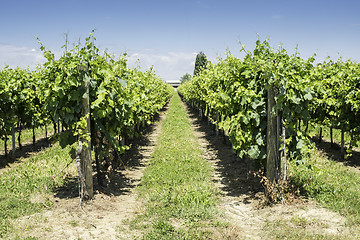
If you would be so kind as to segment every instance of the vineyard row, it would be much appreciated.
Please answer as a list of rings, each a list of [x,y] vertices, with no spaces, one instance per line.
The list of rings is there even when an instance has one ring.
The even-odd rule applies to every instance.
[[[276,172],[277,178],[286,171],[286,158],[291,159],[300,163],[304,162],[309,153],[312,143],[308,131],[308,125],[315,124],[332,129],[342,129],[342,139],[345,131],[351,136],[350,149],[358,142],[360,135],[360,64],[349,60],[344,61],[340,58],[336,61],[328,60],[320,64],[314,64],[315,58],[303,59],[297,54],[289,55],[283,47],[276,50],[271,48],[268,39],[263,42],[258,40],[253,51],[245,51],[246,55],[243,59],[239,59],[230,54],[224,59],[220,59],[216,64],[208,63],[207,67],[189,81],[179,87],[178,91],[185,101],[198,108],[200,112],[228,133],[234,150],[240,158],[248,157],[255,160],[262,166],[268,166],[270,138],[274,137],[276,141]],[[275,130],[271,133],[269,123],[273,117]]]
[[[34,128],[54,124],[55,133],[60,123],[67,130],[57,136],[62,146],[73,144],[81,137],[91,138],[91,147],[95,154],[96,165],[100,185],[106,185],[106,176],[113,165],[120,165],[120,154],[124,153],[130,146],[128,140],[139,134],[142,128],[151,123],[154,117],[170,99],[172,92],[172,87],[158,78],[152,70],[144,72],[137,68],[127,68],[126,54],[117,59],[105,52],[101,54],[99,50],[94,44],[96,39],[91,32],[84,45],[77,45],[71,50],[66,50],[62,56],[58,59],[39,41],[43,54],[47,61],[35,70],[5,67],[0,72],[0,134],[5,144],[5,152],[7,140],[15,128],[21,136],[21,128]],[[85,115],[83,109],[83,99],[89,99],[91,131],[88,137],[83,135]],[[76,145],[71,153],[76,154]],[[85,64],[88,69],[84,71]]]

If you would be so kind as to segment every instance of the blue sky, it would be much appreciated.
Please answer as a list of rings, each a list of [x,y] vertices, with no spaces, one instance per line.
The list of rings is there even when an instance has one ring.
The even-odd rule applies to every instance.
[[[317,61],[323,61],[328,55],[335,59],[341,56],[346,59],[360,61],[360,1],[354,0],[300,0],[259,0],[255,1],[229,0],[184,0],[180,1],[170,0],[103,0],[95,1],[65,0],[61,1],[49,0],[0,0],[0,67],[6,64],[13,66],[33,66],[44,61],[37,42],[34,36],[38,36],[46,47],[59,55],[62,51],[61,47],[64,43],[64,33],[68,33],[70,42],[77,42],[78,38],[84,39],[95,27],[96,45],[102,49],[107,49],[116,56],[127,51],[129,58],[129,64],[133,66],[138,58],[144,71],[153,65],[157,74],[165,80],[177,80],[187,72],[192,75],[196,53],[203,51],[211,61],[215,61],[217,56],[223,56],[227,49],[241,58],[239,41],[251,51],[258,36],[262,39],[270,37],[272,46],[276,47],[281,43],[291,54],[297,45],[301,56],[305,58],[317,52]]]

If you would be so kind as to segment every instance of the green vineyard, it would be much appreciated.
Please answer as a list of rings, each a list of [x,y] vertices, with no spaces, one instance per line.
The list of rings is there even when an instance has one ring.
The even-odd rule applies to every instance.
[[[290,55],[283,47],[272,48],[269,40],[257,41],[253,51],[241,48],[242,60],[229,53],[215,62],[195,63],[194,76],[180,84],[176,91],[151,69],[144,71],[139,67],[129,67],[127,54],[117,57],[97,47],[93,30],[83,43],[75,44],[71,50],[66,44],[59,58],[38,39],[41,50],[46,61],[34,69],[5,66],[0,70],[0,134],[2,147],[0,154],[0,238],[9,239],[248,239],[343,239],[357,239],[360,235],[360,176],[359,172],[360,114],[360,63],[342,58],[316,63],[315,55],[303,60],[298,52]],[[306,206],[314,211],[307,216]]]
[[[210,64],[197,76],[179,87],[178,91],[185,101],[197,108],[214,123],[227,132],[230,137],[234,150],[240,158],[248,157],[257,161],[264,166],[267,153],[267,117],[272,111],[278,118],[278,129],[275,137],[278,141],[276,150],[280,151],[281,144],[283,159],[287,154],[290,159],[299,163],[304,163],[311,144],[311,137],[308,130],[310,125],[318,124],[321,128],[338,129],[342,132],[342,151],[344,155],[344,132],[350,136],[348,152],[357,144],[360,138],[360,66],[357,62],[339,60],[335,61],[330,60],[323,63],[315,64],[315,58],[311,57],[306,60],[300,58],[298,53],[289,56],[284,48],[274,49],[270,48],[270,44],[267,40],[263,42],[257,41],[253,52],[242,49],[246,54],[243,60],[235,58],[231,53],[224,59],[215,64]],[[274,91],[274,102],[270,110],[268,98],[270,91]]]
[[[101,54],[94,44],[95,38],[92,32],[83,46],[77,45],[72,50],[68,50],[59,59],[55,60],[54,54],[39,42],[47,62],[35,70],[5,67],[1,72],[0,100],[1,104],[0,131],[4,146],[4,155],[8,154],[7,140],[18,132],[18,145],[21,146],[21,132],[23,128],[32,129],[52,125],[61,146],[73,145],[81,135],[87,135],[91,140],[91,147],[95,154],[97,172],[100,183],[104,181],[109,167],[120,164],[119,156],[130,147],[128,141],[141,133],[142,129],[152,123],[152,119],[164,106],[169,100],[172,94],[172,87],[162,81],[151,70],[144,72],[136,68],[131,69],[127,67],[125,55],[116,60],[108,53]],[[90,113],[91,133],[84,132],[84,119],[85,115],[82,109],[82,103],[85,98],[90,98]],[[81,69],[84,62],[89,66],[88,72],[84,73]],[[77,147],[75,145],[71,152],[74,158]],[[35,144],[35,136],[33,136],[33,144]],[[88,92],[85,86],[85,82],[88,86]],[[60,124],[64,132],[60,131]],[[12,144],[15,145],[14,138]]]

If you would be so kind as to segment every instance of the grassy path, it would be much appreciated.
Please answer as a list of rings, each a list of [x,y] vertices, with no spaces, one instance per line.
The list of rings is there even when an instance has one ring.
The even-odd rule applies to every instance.
[[[170,103],[170,109],[168,114],[162,125],[162,131],[148,167],[146,169],[138,190],[140,195],[144,201],[146,208],[146,212],[135,219],[134,224],[135,227],[143,227],[147,229],[144,239],[198,239],[206,237],[211,234],[208,228],[219,223],[212,223],[216,210],[216,189],[213,184],[211,178],[213,170],[208,162],[201,157],[202,153],[200,149],[199,144],[193,133],[189,119],[178,95],[176,93]]]
[[[1,239],[8,234],[14,231],[12,223],[18,217],[31,214],[40,211],[45,207],[49,208],[54,204],[50,201],[49,196],[56,187],[61,186],[68,180],[68,176],[73,175],[76,169],[73,163],[71,167],[64,169],[71,160],[68,154],[70,147],[63,149],[57,143],[55,145],[42,151],[38,154],[30,158],[25,159],[23,163],[0,174],[0,237]]]
[[[32,133],[32,129],[23,129],[21,132],[21,143],[24,147],[28,144],[32,144],[32,137],[33,137]],[[37,127],[39,128],[35,128],[35,133],[36,141],[37,141],[42,138],[45,138],[46,134],[45,128],[43,127]],[[12,135],[8,136],[7,146],[7,150],[9,154],[12,150]],[[53,129],[53,125],[51,124],[47,126],[47,137],[48,137],[52,136],[54,131]],[[4,141],[1,137],[0,142],[0,154],[3,155],[5,154],[4,145]],[[18,138],[19,133],[17,130],[15,134],[16,146],[16,151],[19,151]]]
[[[252,186],[251,182],[241,170],[245,162],[238,161],[233,157],[226,160],[215,152],[209,154],[214,156],[204,158],[204,151],[210,151],[209,144],[205,149],[199,145],[199,134],[195,135],[187,114],[178,96],[176,94],[170,104],[170,110],[163,124],[161,134],[151,159],[138,190],[145,206],[145,211],[132,222],[134,227],[143,229],[144,235],[143,239],[299,239],[303,237],[307,239],[357,239],[357,231],[351,231],[345,224],[345,219],[341,216],[318,206],[313,201],[295,203],[291,205],[277,205],[270,208],[258,208],[261,199],[252,196],[253,191],[244,191],[247,187]],[[219,188],[215,187],[213,182],[214,170],[222,184],[230,174],[235,174],[221,189],[226,191],[219,193]],[[228,163],[233,169],[228,168],[222,169]],[[231,184],[236,182],[236,186]]]

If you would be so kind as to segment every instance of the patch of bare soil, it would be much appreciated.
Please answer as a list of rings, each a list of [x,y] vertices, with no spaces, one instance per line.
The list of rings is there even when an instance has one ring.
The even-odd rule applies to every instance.
[[[111,181],[109,187],[96,192],[94,199],[88,202],[80,209],[77,188],[76,178],[66,186],[58,190],[52,198],[54,205],[42,212],[33,215],[20,218],[14,223],[16,230],[15,234],[21,237],[26,237],[31,236],[40,239],[133,239],[141,237],[141,232],[129,228],[129,223],[141,210],[141,206],[136,193],[135,188],[140,182],[143,172],[152,153],[161,129],[161,125],[166,115],[167,109],[160,114],[157,121],[146,134],[137,139],[132,148],[122,158],[125,163],[121,170],[115,170],[110,176]],[[96,186],[96,179],[94,176],[94,183]],[[41,201],[41,198],[34,201]]]
[[[264,190],[258,179],[249,173],[254,170],[254,166],[253,161],[247,159],[239,160],[233,152],[231,144],[228,139],[221,134],[217,136],[214,126],[205,120],[200,120],[196,112],[186,106],[195,135],[199,140],[201,147],[204,152],[204,158],[210,162],[215,170],[213,181],[220,191],[220,199],[219,208],[222,213],[221,220],[229,223],[229,226],[222,231],[215,233],[215,239],[273,239],[276,234],[270,231],[268,226],[275,226],[280,224],[291,225],[290,227],[295,229],[299,227],[312,234],[316,234],[335,237],[347,231],[345,224],[346,219],[338,214],[317,206],[314,201],[304,199],[296,201],[291,204],[280,204],[272,206],[264,207]]]

